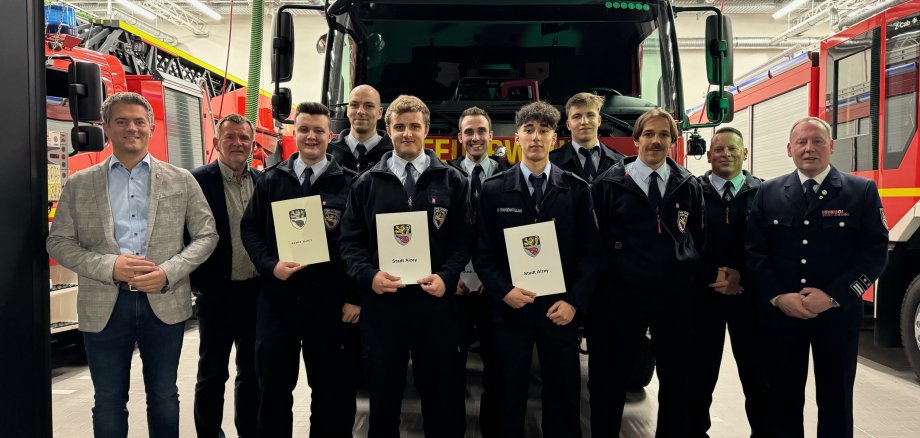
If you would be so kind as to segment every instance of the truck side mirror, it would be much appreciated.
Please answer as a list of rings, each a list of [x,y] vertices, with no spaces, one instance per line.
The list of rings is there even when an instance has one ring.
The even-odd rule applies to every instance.
[[[292,96],[290,88],[278,88],[272,98],[271,102],[273,114],[276,120],[283,121],[289,117],[292,104]]]
[[[105,141],[102,128],[98,126],[90,125],[76,126],[71,129],[71,142],[73,151],[69,155],[73,156],[78,153],[85,152],[98,152],[104,150]]]
[[[277,83],[291,80],[293,69],[294,39],[294,32],[293,17],[291,13],[285,11],[277,14],[275,22],[272,51],[271,73],[273,82]]]
[[[68,93],[71,118],[74,122],[86,122],[97,121],[101,119],[102,93],[102,85],[99,65],[87,62],[71,62],[68,68]]]
[[[707,94],[706,101],[707,118],[712,122],[727,123],[732,121],[734,113],[734,106],[733,95],[729,92],[724,90],[720,91],[716,90]]]
[[[707,76],[709,83],[720,87],[733,82],[733,38],[730,18],[720,14],[707,16],[705,33]]]

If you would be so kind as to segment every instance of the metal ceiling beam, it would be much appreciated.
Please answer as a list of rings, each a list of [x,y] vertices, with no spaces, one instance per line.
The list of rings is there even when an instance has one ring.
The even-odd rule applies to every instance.
[[[145,0],[139,4],[148,9],[169,22],[190,30],[197,37],[206,37],[210,34],[204,28],[204,22],[194,15],[170,0]]]
[[[798,15],[795,19],[790,22],[790,27],[776,36],[771,40],[771,44],[778,44],[787,38],[799,35],[814,26],[837,16],[840,11],[860,6],[866,0],[827,0],[817,5],[805,13]]]

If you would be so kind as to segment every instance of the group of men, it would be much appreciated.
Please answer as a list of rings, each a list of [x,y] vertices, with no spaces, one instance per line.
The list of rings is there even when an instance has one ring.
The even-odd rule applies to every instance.
[[[560,111],[543,101],[525,105],[514,115],[521,162],[513,166],[488,154],[493,132],[489,114],[473,106],[460,115],[458,137],[465,155],[445,164],[424,147],[431,115],[423,101],[404,94],[383,110],[378,92],[366,84],[352,89],[346,113],[352,126],[331,140],[329,110],[319,103],[303,102],[297,107],[293,130],[298,153],[258,174],[245,164],[253,143],[253,124],[238,115],[226,116],[217,126],[218,161],[189,173],[149,156],[146,146],[153,128],[151,106],[137,94],[117,93],[103,104],[104,127],[113,147],[113,157],[68,179],[48,241],[49,254],[80,275],[79,315],[95,390],[93,425],[97,437],[126,437],[128,377],[135,342],[143,359],[151,437],[178,437],[178,393],[175,383],[184,322],[191,314],[191,289],[198,290],[201,339],[194,419],[199,437],[219,437],[230,347],[236,344],[235,422],[238,436],[291,436],[293,397],[302,354],[312,394],[310,435],[314,437],[352,437],[359,375],[364,374],[370,401],[368,437],[398,437],[402,401],[410,357],[427,437],[463,437],[466,426],[465,379],[470,327],[478,332],[484,369],[479,425],[484,437],[524,437],[531,357],[536,347],[542,375],[543,437],[581,437],[579,326],[587,333],[592,437],[618,437],[631,368],[650,332],[660,385],[657,437],[706,436],[727,324],[743,387],[752,436],[803,437],[802,410],[810,347],[814,356],[819,408],[819,437],[852,436],[852,398],[861,295],[883,269],[888,246],[884,214],[873,182],[836,171],[829,163],[834,144],[827,123],[810,117],[793,124],[787,149],[798,169],[789,175],[765,183],[742,169],[747,154],[741,133],[729,127],[718,130],[707,155],[713,170],[697,178],[668,157],[680,133],[670,113],[655,108],[636,119],[633,137],[638,156],[624,157],[599,142],[603,97],[579,92],[565,104],[566,124],[573,140],[556,150]],[[554,223],[566,292],[542,296],[513,284],[503,229],[542,222]],[[306,266],[279,259],[271,202],[320,195],[331,262]],[[419,278],[400,278],[379,269],[377,214],[421,211],[427,212],[432,274]],[[482,285],[474,286],[460,280],[463,270],[474,270]],[[382,116],[387,131],[375,129]]]

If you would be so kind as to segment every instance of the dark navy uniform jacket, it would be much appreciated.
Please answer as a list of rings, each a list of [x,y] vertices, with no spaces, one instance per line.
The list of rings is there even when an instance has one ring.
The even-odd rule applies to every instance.
[[[341,220],[346,208],[347,193],[355,176],[354,172],[339,166],[331,156],[327,154],[328,166],[311,186],[308,193],[304,193],[298,177],[293,168],[294,161],[299,159],[299,153],[294,153],[289,159],[274,165],[265,170],[255,183],[253,195],[241,221],[241,239],[261,278],[263,287],[263,295],[280,303],[289,299],[293,291],[307,299],[317,299],[326,302],[347,302],[360,305],[360,296],[355,285],[347,276],[339,248]],[[286,281],[278,280],[272,272],[279,260],[271,202],[314,195],[321,196],[330,262],[313,264],[295,273]]]
[[[634,156],[624,159],[599,176],[592,188],[607,262],[605,273],[629,290],[651,289],[685,295],[685,288],[691,286],[704,243],[704,204],[701,188],[698,179],[668,157],[666,165],[670,167],[670,173],[662,199],[661,210],[658,214],[648,197],[625,171],[625,166],[638,158]]]
[[[341,166],[356,172],[362,172],[368,169],[380,161],[383,155],[393,150],[392,141],[383,130],[377,130],[377,134],[382,137],[379,143],[366,153],[364,159],[360,164],[344,139],[350,134],[350,129],[345,129],[338,134],[329,144],[329,152]]]
[[[884,213],[876,185],[873,181],[841,172],[832,167],[824,182],[820,185],[816,205],[808,206],[797,172],[765,182],[756,196],[750,217],[747,237],[748,263],[762,304],[783,293],[798,292],[805,287],[814,287],[822,290],[838,302],[844,309],[861,303],[862,294],[879,277],[887,259],[888,231],[883,217]]]
[[[378,163],[358,176],[349,195],[348,204],[343,220],[341,240],[343,257],[347,264],[349,274],[366,294],[372,294],[372,281],[379,269],[376,226],[376,214],[417,211],[426,211],[429,219],[428,225],[432,270],[439,275],[447,287],[447,293],[455,293],[460,274],[470,259],[468,244],[472,237],[468,223],[468,180],[457,170],[442,163],[431,150],[425,148],[424,152],[430,158],[430,164],[416,182],[416,194],[410,206],[399,177],[387,168],[387,160],[392,156],[392,152],[385,154]],[[403,279],[410,282],[416,279]]]
[[[596,283],[600,258],[598,229],[594,217],[593,204],[588,184],[579,177],[552,165],[548,182],[545,186],[541,209],[537,213],[518,162],[510,169],[491,177],[484,182],[482,195],[480,199],[478,226],[479,241],[474,259],[474,266],[487,292],[498,305],[500,313],[513,312],[512,308],[503,303],[503,297],[513,289],[503,229],[547,221],[554,221],[567,293],[557,295],[547,295],[545,308],[560,299],[577,308],[579,314],[587,313],[589,300]],[[544,307],[541,316],[546,316]],[[538,308],[532,305],[524,307]]]
[[[722,193],[716,191],[709,179],[711,171],[707,171],[699,180],[705,200],[705,225],[706,245],[701,257],[700,267],[697,277],[697,286],[706,290],[712,290],[707,286],[715,281],[720,267],[728,267],[741,272],[741,284],[744,285],[750,281],[745,274],[747,254],[745,248],[745,243],[748,220],[755,196],[762,183],[760,179],[743,170],[744,182],[728,205],[722,198]]]
[[[572,142],[570,142],[549,152],[549,159],[554,165],[581,177],[584,176],[584,172],[579,155],[576,151]],[[601,143],[600,148],[601,155],[597,172],[598,178],[601,173],[620,161],[624,158],[623,154],[602,144]]]

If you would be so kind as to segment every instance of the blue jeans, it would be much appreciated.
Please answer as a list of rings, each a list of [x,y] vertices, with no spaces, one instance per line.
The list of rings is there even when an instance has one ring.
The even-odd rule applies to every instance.
[[[128,433],[128,416],[127,405],[130,382],[130,371],[133,352],[136,344],[141,354],[147,403],[147,417],[150,438],[179,438],[179,408],[178,389],[176,385],[178,365],[184,333],[184,323],[169,325],[159,320],[150,306],[146,293],[121,290],[109,321],[104,329],[97,333],[84,332],[85,347],[95,394],[95,405],[92,411],[95,438],[126,438]]]

